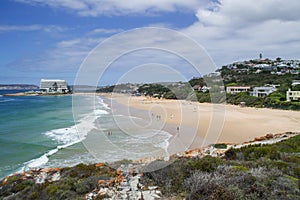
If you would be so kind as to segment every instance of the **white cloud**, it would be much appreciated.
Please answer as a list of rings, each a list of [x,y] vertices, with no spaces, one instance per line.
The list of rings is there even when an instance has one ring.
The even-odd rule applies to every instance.
[[[274,58],[278,57],[287,58],[299,58],[300,40],[300,15],[296,13],[300,5],[300,1],[296,0],[290,0],[286,1],[282,0],[263,0],[255,3],[251,0],[223,0],[219,3],[203,5],[197,4],[193,9],[200,8],[194,13],[198,18],[197,22],[179,31],[181,31],[195,40],[205,48],[219,66],[238,60],[256,58],[261,51],[267,57]],[[100,28],[89,32],[85,36],[59,42],[55,47],[37,57],[20,61],[14,64],[28,69],[37,70],[77,70],[79,66],[85,57],[98,43],[106,38],[97,38],[96,34],[112,34],[123,30],[119,29],[104,29]],[[60,5],[60,1],[51,0],[47,1],[31,0],[24,0],[27,2],[45,4],[54,7],[63,7],[72,9],[82,15],[84,14],[88,15],[115,14],[116,10],[119,14],[145,12],[156,7],[166,11],[171,11],[174,9],[180,9],[176,5],[180,6],[179,1],[161,1],[156,5],[152,5],[154,1],[149,2],[143,1],[129,1],[133,4],[125,5],[124,1],[99,1],[98,6],[93,7],[89,5],[97,3],[88,1],[72,1],[71,5],[67,5],[66,0]],[[168,44],[171,48],[175,47],[179,47],[181,51],[189,54],[192,56],[199,56],[199,52],[191,52],[188,46],[180,45],[175,37],[168,40],[161,40],[159,32],[152,35],[132,38],[128,40],[119,40],[117,44],[121,47],[129,45],[133,41],[137,44],[143,44],[147,45],[150,41],[154,44]],[[134,57],[129,57],[120,59],[122,65],[133,66],[147,62],[151,62],[151,57],[155,58],[156,54],[138,54]],[[155,62],[172,66],[178,63],[178,59],[172,59],[163,53]],[[183,1],[187,8],[196,1]],[[114,49],[110,49],[106,54],[114,53]],[[25,27],[28,29],[37,29],[40,27]],[[134,9],[133,5],[138,5]],[[116,64],[116,68],[121,66]]]
[[[152,0],[148,1],[138,0],[100,0],[96,1],[86,0],[46,0],[48,1],[40,0],[17,0],[15,1],[26,3],[33,5],[46,5],[55,8],[63,8],[72,10],[82,16],[89,16],[112,15],[116,15],[139,14],[151,14],[156,13],[161,11],[165,12],[186,11],[195,11],[200,5],[204,5],[210,1],[206,0],[201,1],[197,0]]]
[[[271,20],[290,21],[299,20],[300,18],[299,11],[300,1],[296,0],[262,0],[255,2],[248,0],[222,0],[218,3],[215,3],[213,7],[209,11],[208,9],[200,8],[197,12],[197,16],[201,22],[205,25],[210,26],[243,26],[248,25],[254,23],[259,23],[263,21]]]
[[[124,31],[123,29],[108,29],[99,28],[95,29],[88,33],[89,35],[104,34],[113,34],[118,33]]]
[[[61,32],[65,30],[66,29],[60,26],[52,25],[43,25],[35,24],[33,25],[0,25],[0,33],[16,31],[37,31],[54,32]]]
[[[271,58],[280,56],[288,58],[299,58],[299,53],[300,39],[299,35],[300,29],[300,16],[297,11],[300,6],[300,0],[263,0],[254,2],[251,0],[221,0],[220,3],[216,3],[208,9],[200,8],[196,14],[198,21],[192,25],[182,30],[182,31],[196,40],[206,48],[218,65],[229,63],[236,60],[251,58],[256,58],[260,52]]]

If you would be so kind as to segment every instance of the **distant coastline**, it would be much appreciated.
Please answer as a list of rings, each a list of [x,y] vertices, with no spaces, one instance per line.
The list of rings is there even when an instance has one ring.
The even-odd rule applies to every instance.
[[[38,86],[30,84],[0,84],[0,90],[38,90],[39,88]]]
[[[71,95],[71,93],[38,93],[33,91],[31,92],[21,92],[13,93],[3,94],[3,96],[64,96]]]

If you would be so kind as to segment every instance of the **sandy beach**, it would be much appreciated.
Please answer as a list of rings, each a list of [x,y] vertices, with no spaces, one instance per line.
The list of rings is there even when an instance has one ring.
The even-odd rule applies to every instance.
[[[181,100],[172,100],[158,99],[141,96],[139,97],[122,94],[100,94],[110,100],[112,109],[116,103],[124,105],[128,108],[127,114],[135,116],[137,112],[132,111],[137,109],[145,111],[142,117],[148,120],[148,124],[144,127],[154,127],[166,130],[179,138],[183,145],[191,149],[205,146],[211,143],[242,143],[252,140],[257,137],[263,136],[269,133],[273,134],[287,132],[299,132],[300,112],[296,111],[277,110],[273,109],[242,107],[231,105],[219,105],[204,103],[192,102]]]

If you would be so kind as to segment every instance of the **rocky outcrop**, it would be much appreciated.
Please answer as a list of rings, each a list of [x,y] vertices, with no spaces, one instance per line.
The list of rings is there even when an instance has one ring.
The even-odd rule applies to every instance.
[[[48,168],[44,169],[38,168],[39,169],[34,169],[26,172],[13,174],[15,175],[13,176],[19,177],[17,178],[23,180],[27,180],[31,179],[34,180],[36,184],[41,184],[47,182],[51,182],[60,180],[60,168]],[[8,180],[9,177],[7,177],[3,179],[2,184],[4,184],[5,185]]]
[[[139,171],[140,165],[129,164],[128,166],[122,165],[116,170],[116,178],[109,180],[98,180],[98,189],[91,192],[86,195],[86,199],[91,200],[98,197],[102,199],[112,200],[127,199],[135,199],[150,200],[161,199],[161,193],[156,186],[146,188],[140,183],[140,179],[142,175]]]

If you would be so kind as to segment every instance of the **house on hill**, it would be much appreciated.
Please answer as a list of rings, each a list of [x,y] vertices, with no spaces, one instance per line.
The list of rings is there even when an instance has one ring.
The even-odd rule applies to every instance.
[[[275,87],[271,86],[263,86],[261,87],[254,87],[252,92],[249,94],[252,96],[259,97],[263,97],[267,96],[273,92],[275,92],[277,89]]]
[[[250,90],[250,86],[230,86],[226,87],[226,93],[234,94],[242,92],[248,92]]]
[[[286,93],[286,99],[288,102],[293,101],[300,101],[300,91],[292,91],[290,88]]]

